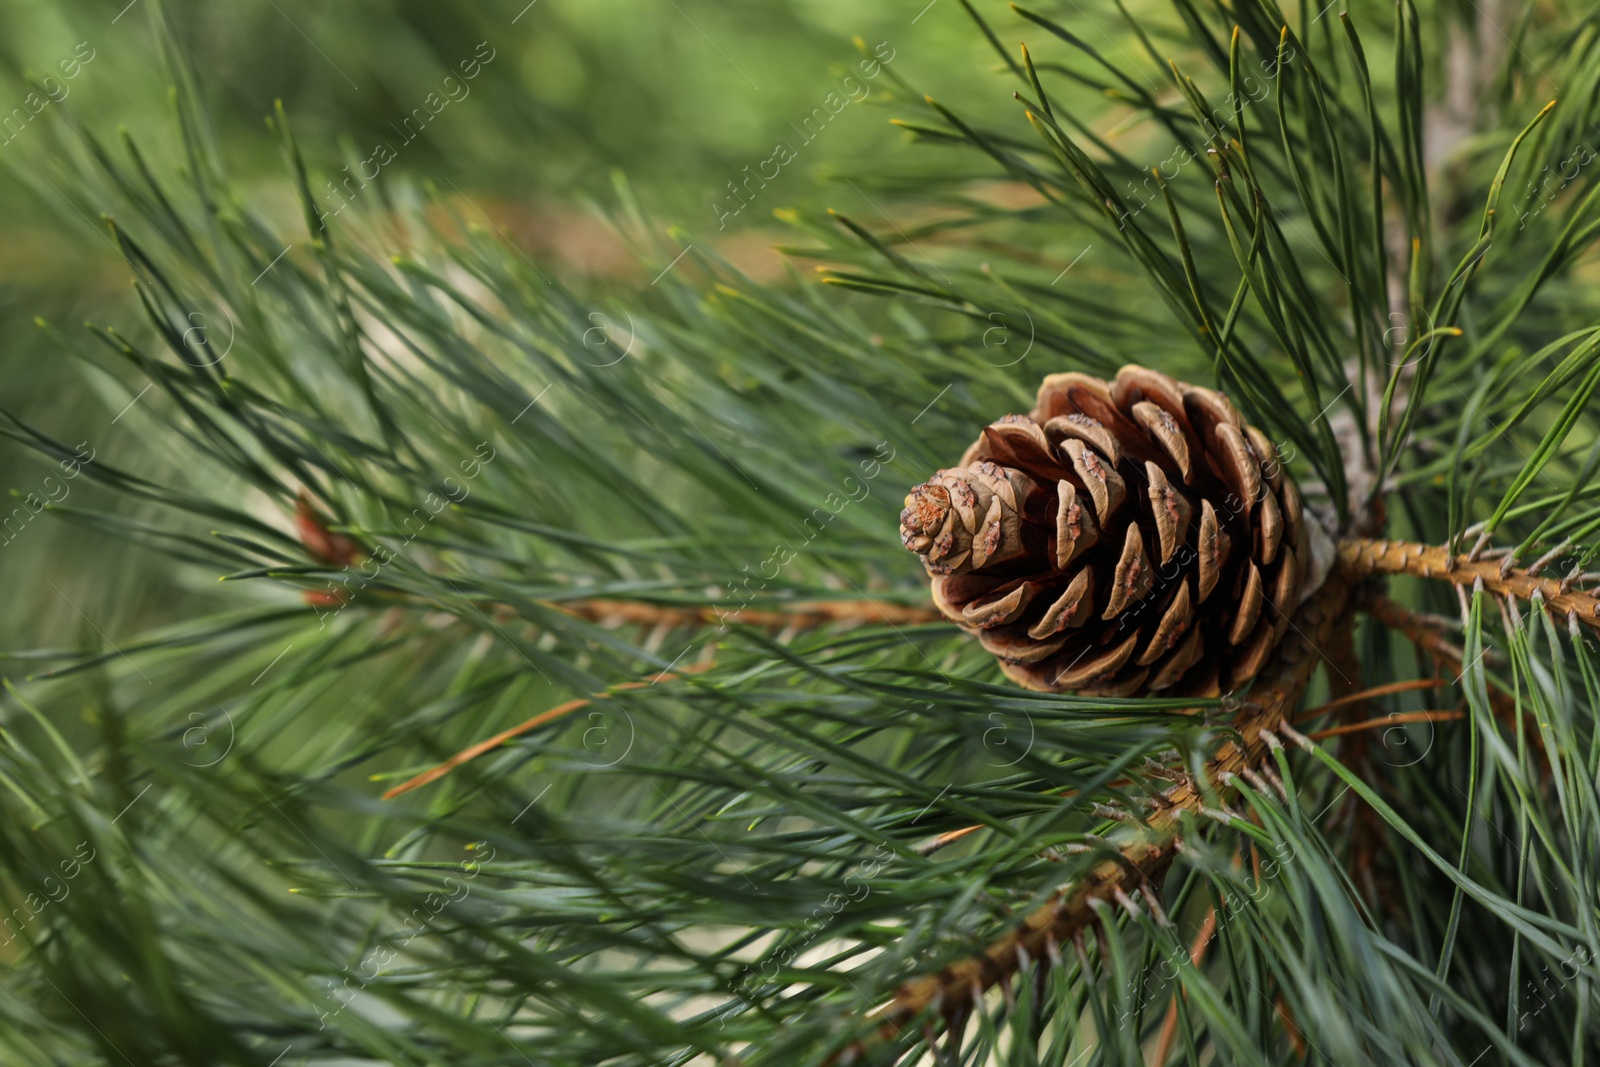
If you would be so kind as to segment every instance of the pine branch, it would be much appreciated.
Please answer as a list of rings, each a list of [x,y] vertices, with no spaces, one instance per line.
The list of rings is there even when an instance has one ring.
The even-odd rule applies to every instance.
[[[1497,596],[1534,602],[1567,621],[1574,630],[1578,622],[1600,629],[1600,591],[1572,589],[1573,578],[1553,579],[1539,577],[1529,571],[1509,566],[1512,557],[1507,556],[1504,562],[1473,559],[1470,554],[1456,554],[1447,546],[1431,546],[1418,543],[1365,538],[1342,541],[1339,546],[1340,559],[1353,575],[1405,575],[1448,582],[1456,586],[1482,589]]]
[[[1131,909],[1131,893],[1148,890],[1173,862],[1182,846],[1179,830],[1187,817],[1216,817],[1205,801],[1208,788],[1227,796],[1237,778],[1250,776],[1273,748],[1282,747],[1275,733],[1292,730],[1288,721],[1323,657],[1322,648],[1339,626],[1347,625],[1357,575],[1335,569],[1318,592],[1296,611],[1288,634],[1252,686],[1232,724],[1238,740],[1227,740],[1206,765],[1206,784],[1198,785],[1184,772],[1174,772],[1176,783],[1161,794],[1146,820],[1129,829],[1115,859],[1104,860],[1050,902],[1031,913],[1020,927],[992,943],[980,954],[949,964],[937,973],[903,983],[890,1002],[873,1017],[880,1023],[873,1042],[889,1041],[928,1011],[957,1012],[969,997],[1008,981],[1031,961],[1045,960],[1060,966],[1060,946],[1104,919],[1101,909],[1116,903]],[[865,1046],[858,1044],[845,1051],[861,1052]],[[852,1061],[842,1054],[839,1063]]]
[[[796,631],[834,623],[884,622],[910,624],[942,620],[937,611],[869,601],[799,603],[790,611],[739,612],[738,619],[756,627]],[[691,626],[711,624],[727,615],[711,608],[684,610],[634,601],[587,599],[549,604],[567,614],[606,625]],[[382,794],[390,800],[435,781],[464,764],[612,693],[642,687],[681,675],[667,672],[648,682],[621,683],[602,694],[566,702],[471,747]],[[1442,549],[1364,539],[1348,539],[1340,543],[1340,557],[1352,578],[1374,573],[1413,573],[1432,578]],[[1092,920],[1092,903],[1121,886],[1108,869],[1093,871],[1073,897],[1035,913],[1069,932]],[[951,983],[963,985],[972,979],[973,969],[956,964],[945,988],[933,995],[904,986],[887,1019],[909,1019],[934,999],[942,1000]],[[1313,740],[1364,731],[1378,725],[1457,718],[1456,712],[1420,712],[1373,721],[1355,721],[1311,734]],[[1347,716],[1358,711],[1371,692],[1350,693],[1353,682],[1344,671],[1355,663],[1349,649],[1329,660],[1340,672],[1334,689],[1348,694],[1324,705],[1318,712],[1348,705]],[[1107,861],[1112,866],[1140,871],[1164,868],[1171,858],[1161,847],[1152,853],[1146,840],[1126,846],[1121,863]],[[1495,567],[1493,591],[1529,598],[1556,582],[1512,574],[1510,580],[1499,577],[1500,565],[1483,563],[1471,565],[1479,570]],[[1385,600],[1375,610],[1385,622],[1422,634],[1399,607]],[[1348,621],[1343,629],[1331,628],[1323,636],[1328,649],[1348,646]],[[992,961],[994,951],[1028,950],[1025,935],[1016,940],[998,943],[985,955]],[[1184,787],[1173,787],[1164,798],[1164,807],[1179,809]],[[928,848],[929,852],[949,844],[974,827],[943,835]],[[1427,643],[1425,651],[1445,657],[1451,650],[1441,641]],[[1220,754],[1212,769],[1219,773],[1231,773]],[[1284,705],[1291,710],[1298,699],[1297,691]],[[1006,977],[999,974],[982,983],[985,987]],[[980,966],[976,973],[989,976],[993,971]],[[1028,927],[1038,937],[1033,918]],[[1462,575],[1477,580],[1476,571]],[[1378,692],[1398,691],[1391,685]]]
[[[900,300],[887,314],[850,294],[751,285],[696,244],[692,259],[723,283],[703,291],[677,271],[615,296],[648,344],[594,361],[598,309],[485,232],[436,233],[396,195],[371,233],[354,210],[323,221],[315,177],[277,117],[312,239],[283,233],[225,181],[188,88],[179,92],[184,189],[86,139],[49,162],[84,161],[66,196],[89,215],[114,212],[149,323],[99,337],[115,367],[160,386],[120,426],[159,419],[188,469],[157,474],[110,451],[84,472],[173,521],[78,513],[74,521],[163,545],[237,599],[262,593],[275,603],[82,651],[16,653],[72,666],[23,695],[4,723],[4,881],[24,893],[82,838],[106,856],[27,932],[0,1022],[28,1062],[202,1062],[213,1045],[234,1059],[331,1061],[500,1062],[508,1042],[554,1064],[816,1063],[850,1033],[951,1045],[967,1064],[1067,1063],[1077,1042],[1103,1064],[1144,1063],[1149,1046],[1189,1062],[1276,1063],[1309,1051],[1331,1062],[1574,1062],[1592,1046],[1593,959],[1573,987],[1529,997],[1524,981],[1596,940],[1593,857],[1580,845],[1597,809],[1596,661],[1537,612],[1488,637],[1476,597],[1458,639],[1359,583],[1401,572],[1553,607],[1587,578],[1544,584],[1540,565],[1598,531],[1593,413],[1595,304],[1578,273],[1597,237],[1593,168],[1547,205],[1525,196],[1586,132],[1600,61],[1588,13],[1533,6],[1507,51],[1504,99],[1478,110],[1444,171],[1426,166],[1432,30],[1453,6],[1401,3],[1395,26],[1364,26],[1372,68],[1349,16],[1288,28],[1272,3],[1182,4],[1171,15],[1118,3],[1139,41],[1177,47],[1147,75],[1042,14],[1025,16],[1051,36],[1007,66],[1028,110],[1009,122],[907,97],[917,135],[974,151],[1027,189],[989,196],[966,165],[852,181],[939,207],[925,225],[797,221],[847,287]],[[1420,545],[1355,541],[1232,711],[1232,741],[1188,700],[1042,696],[998,684],[989,657],[926,606],[890,529],[898,487],[948,461],[975,426],[1028,401],[1038,370],[1113,369],[1129,351],[1164,372],[1222,389],[1268,434],[1317,515],[1349,515],[1345,533],[1375,534],[1386,501]],[[1344,760],[1378,724],[1440,721],[1457,711],[1362,712],[1380,699],[1443,684],[1399,677],[1388,634],[1369,627],[1358,665],[1347,637],[1355,599],[1461,685],[1471,715],[1424,764],[1367,775]],[[520,736],[516,753],[426,804],[373,805],[369,788],[462,747],[430,780]],[[1487,529],[1562,549],[1525,569],[1431,548],[1492,510]],[[221,371],[185,359],[186,315],[211,303],[247,326]],[[1337,761],[1290,725],[1318,661],[1345,722]],[[308,984],[343,982],[375,946],[401,952],[348,1009]],[[429,912],[468,840],[499,851],[444,913]],[[1166,1019],[1146,1017],[1143,992],[1156,952],[1178,967]],[[1384,833],[1348,838],[1317,810],[1343,782],[1349,808]],[[1032,362],[990,348],[1000,313],[1035,330]],[[776,580],[739,606],[772,545],[803,542]],[[240,745],[219,765],[190,741],[235,717]],[[1531,54],[1563,85],[1563,108],[1536,113]],[[258,504],[287,511],[302,486],[324,511],[296,508],[301,551]],[[1006,719],[1026,721],[1028,749],[985,760]],[[1500,742],[1494,719],[1521,724],[1547,766]],[[617,762],[581,758],[612,726],[631,730]],[[692,242],[641,240],[654,277]],[[58,461],[71,454],[18,424],[17,437]],[[1315,748],[1310,764],[1274,751],[1280,737]],[[283,609],[286,591],[336,613]],[[344,591],[305,589],[335,570]],[[917,973],[986,944],[938,975]]]

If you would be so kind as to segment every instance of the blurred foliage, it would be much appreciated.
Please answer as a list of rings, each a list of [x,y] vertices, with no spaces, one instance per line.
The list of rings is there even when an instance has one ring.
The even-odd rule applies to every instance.
[[[625,172],[655,225],[679,223],[759,273],[776,276],[774,210],[848,204],[862,211],[861,193],[927,170],[929,153],[910,153],[878,96],[845,107],[807,144],[794,131],[861,60],[853,36],[893,49],[893,69],[928,89],[1001,110],[1011,103],[988,72],[995,60],[956,0],[914,6],[811,0],[725,6],[705,0],[453,3],[399,0],[322,4],[296,0],[179,1],[167,5],[169,23],[192,63],[231,177],[280,220],[295,213],[278,147],[262,124],[280,99],[299,132],[320,195],[383,141],[396,151],[379,180],[386,188],[431,182],[471,217],[484,212],[503,236],[564,268],[563,279],[583,289],[586,273],[613,294],[647,284],[634,255],[594,210],[615,208],[610,174]],[[131,462],[162,461],[162,447],[110,422],[138,391],[106,380],[91,394],[65,350],[34,327],[35,316],[66,325],[93,318],[137,330],[124,267],[99,219],[68,199],[53,126],[70,118],[103,135],[122,127],[158,162],[181,155],[157,41],[143,0],[13,0],[0,8],[0,102],[22,107],[34,79],[55,74],[54,100],[0,149],[0,368],[9,408]],[[150,556],[71,530],[0,545],[0,578],[35,609],[0,619],[0,646],[78,639],[93,633],[63,594],[112,635],[169,616],[194,595]],[[485,43],[494,55],[474,80],[410,143],[394,129]],[[722,230],[715,204],[735,203],[727,186],[769,158],[777,141],[793,142],[799,157]],[[49,470],[15,449],[0,448],[0,491],[26,495]],[[108,565],[93,577],[61,566],[71,549],[99,552]],[[82,41],[94,57],[70,80],[58,68]],[[979,172],[966,157],[946,156],[944,166]]]

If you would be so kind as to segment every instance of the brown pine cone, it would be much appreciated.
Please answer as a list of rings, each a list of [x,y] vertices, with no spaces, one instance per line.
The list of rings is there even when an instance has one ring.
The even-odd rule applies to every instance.
[[[945,615],[976,634],[1010,678],[1030,689],[1091,695],[1213,696],[1238,688],[1261,668],[1308,586],[1310,522],[1269,438],[1243,420],[1226,396],[1141,367],[1125,366],[1111,383],[1079,373],[1051,374],[1042,384],[1033,413],[1007,416],[987,427],[956,466],[910,491],[900,521],[903,544],[921,557],[932,579],[933,601]]]

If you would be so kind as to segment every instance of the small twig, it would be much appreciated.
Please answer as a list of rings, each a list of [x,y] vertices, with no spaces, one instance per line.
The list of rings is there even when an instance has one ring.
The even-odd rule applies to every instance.
[[[928,856],[972,833],[984,828],[984,824],[975,824],[940,834],[918,846],[915,851],[924,856]]]
[[[1151,1064],[1155,1067],[1162,1067],[1169,1057],[1177,1033],[1178,1021],[1179,995],[1187,996],[1180,991],[1173,994],[1160,1031]],[[1197,969],[1204,960],[1217,927],[1217,917],[1215,908],[1210,908],[1191,943],[1190,955],[1191,965]]]
[[[886,601],[848,600],[805,602],[781,609],[745,609],[723,610],[713,606],[672,607],[636,601],[594,598],[545,602],[548,606],[571,616],[602,624],[631,624],[678,627],[719,626],[732,622],[767,630],[804,630],[832,624],[879,624],[908,625],[945,621],[938,611],[929,607],[911,607]]]
[[[664,672],[647,681],[634,681],[616,684],[601,693],[563,703],[461,751],[427,771],[387,791],[382,796],[386,801],[437,780],[462,765],[499,747],[509,741],[566,716],[616,692],[645,688],[658,682],[677,679],[704,671],[714,666],[714,660],[686,667],[676,672]]]
[[[1461,711],[1430,710],[1400,713],[1392,713],[1383,717],[1354,723],[1349,723],[1315,732],[1308,735],[1311,740],[1318,741],[1330,737],[1374,729],[1378,727],[1400,725],[1417,722],[1430,722],[1458,720],[1465,717]]]
[[[1284,1025],[1292,1046],[1297,1057],[1304,1057],[1306,1052],[1306,1046],[1299,1028],[1290,1012],[1285,998],[1280,992],[1276,997],[1274,1003],[1275,1008]]]
[[[1376,686],[1329,701],[1297,714],[1293,720],[1295,724],[1319,717],[1328,712],[1351,704],[1364,702],[1372,698],[1407,691],[1444,687],[1453,683],[1440,679],[1416,679]]]

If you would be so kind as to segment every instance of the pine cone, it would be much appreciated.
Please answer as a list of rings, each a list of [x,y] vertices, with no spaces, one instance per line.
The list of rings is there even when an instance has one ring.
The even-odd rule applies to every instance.
[[[903,544],[921,557],[932,580],[932,600],[945,615],[976,634],[1010,678],[1029,689],[1108,696],[1214,696],[1237,688],[1256,674],[1283,633],[1308,584],[1310,522],[1269,438],[1243,420],[1226,396],[1129,365],[1111,383],[1076,372],[1047,376],[1032,414],[1006,416],[987,427],[954,469],[943,470],[908,494],[900,525]]]

